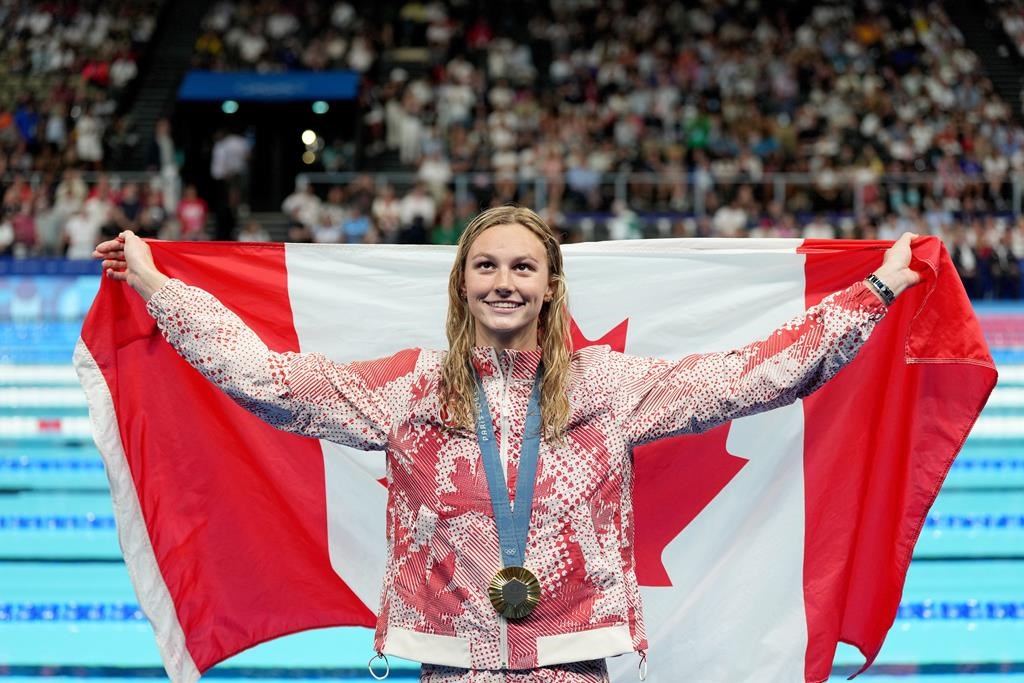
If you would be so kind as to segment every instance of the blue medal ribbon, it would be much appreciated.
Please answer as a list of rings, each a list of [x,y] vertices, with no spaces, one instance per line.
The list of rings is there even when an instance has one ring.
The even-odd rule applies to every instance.
[[[518,470],[514,510],[509,498],[505,475],[494,434],[493,423],[481,379],[476,375],[476,430],[499,538],[502,560],[505,567],[523,567],[539,454],[541,425],[540,404],[540,389],[543,368],[539,366],[528,404]],[[503,438],[508,439],[509,435],[504,433]]]

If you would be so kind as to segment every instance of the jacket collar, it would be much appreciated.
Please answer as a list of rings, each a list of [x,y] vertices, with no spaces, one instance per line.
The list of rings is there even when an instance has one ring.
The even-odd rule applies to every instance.
[[[471,351],[471,362],[474,368],[481,378],[493,375],[519,380],[533,381],[542,357],[542,349],[524,350],[515,350],[507,349],[497,353],[493,347],[473,347]]]

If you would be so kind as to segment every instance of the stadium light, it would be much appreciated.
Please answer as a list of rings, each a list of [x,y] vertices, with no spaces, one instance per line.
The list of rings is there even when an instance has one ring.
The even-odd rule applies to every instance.
[[[309,165],[314,163],[316,159],[316,156],[314,152],[307,150],[302,155],[302,160],[305,164]]]
[[[227,100],[222,103],[221,110],[226,114],[233,114],[237,112],[239,108],[238,102],[233,100]]]
[[[303,143],[308,146],[312,146],[316,142],[317,138],[316,132],[310,129],[307,129],[302,132],[301,137]]]
[[[328,103],[322,100],[318,100],[312,103],[312,112],[319,115],[327,113],[329,111],[329,107]]]

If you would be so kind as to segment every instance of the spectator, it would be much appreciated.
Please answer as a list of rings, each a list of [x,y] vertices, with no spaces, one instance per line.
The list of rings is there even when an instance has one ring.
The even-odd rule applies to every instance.
[[[247,139],[237,133],[220,130],[215,135],[211,156],[210,173],[216,184],[213,202],[216,238],[220,240],[230,240],[236,226],[238,209],[243,204],[247,204],[250,145]]]
[[[296,182],[295,190],[285,198],[282,204],[282,211],[289,216],[292,220],[301,224],[309,230],[320,224],[320,218],[322,211],[322,203],[311,184],[303,178],[299,178]]]
[[[423,183],[417,182],[411,190],[401,199],[399,207],[399,214],[401,226],[400,239],[401,243],[425,243],[428,232],[434,225],[436,214],[436,202],[426,191]]]
[[[402,220],[401,215],[401,203],[395,196],[394,188],[390,185],[385,185],[381,190],[380,195],[373,200],[371,212],[372,217],[378,229],[382,242],[393,243],[397,241]]]
[[[95,170],[101,170],[103,162],[103,148],[102,144],[103,126],[100,120],[95,114],[95,108],[90,106],[79,116],[74,128],[76,157],[79,162]]]
[[[746,230],[748,223],[748,215],[737,194],[728,204],[719,208],[715,213],[712,220],[712,226],[715,236],[724,237],[741,237],[746,236]]]
[[[440,200],[452,179],[452,171],[449,162],[441,154],[439,150],[432,150],[421,161],[417,174],[417,180],[423,183],[435,200]]]
[[[270,241],[270,235],[260,223],[250,219],[243,227],[238,235],[237,240],[241,242],[266,242]]]
[[[77,209],[65,222],[64,233],[65,254],[68,259],[91,259],[93,250],[101,238],[99,226],[88,214],[83,206]]]
[[[311,238],[314,243],[323,243],[336,244],[344,241],[343,222],[348,219],[342,216],[337,223],[328,212],[324,211],[319,214],[319,220],[317,224],[311,228]]]
[[[360,206],[357,204],[353,206],[352,213],[346,218],[342,227],[346,243],[359,243],[364,241],[372,226],[370,217],[365,214]]]
[[[207,238],[206,229],[206,223],[209,215],[208,204],[197,193],[196,185],[188,184],[185,189],[182,198],[177,207],[177,216],[180,228],[180,238],[184,240],[198,240]]]

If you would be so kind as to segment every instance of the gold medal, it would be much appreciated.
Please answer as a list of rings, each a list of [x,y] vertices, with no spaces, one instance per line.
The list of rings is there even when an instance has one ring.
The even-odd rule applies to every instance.
[[[495,574],[490,583],[488,590],[489,599],[497,612],[509,619],[520,619],[530,615],[541,599],[541,586],[535,575],[526,568],[518,566],[510,566],[502,569]]]

